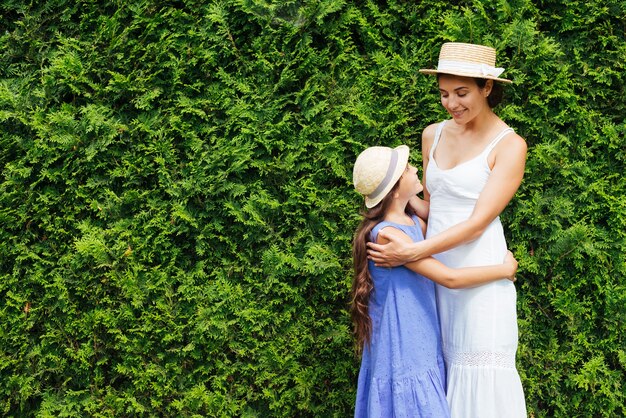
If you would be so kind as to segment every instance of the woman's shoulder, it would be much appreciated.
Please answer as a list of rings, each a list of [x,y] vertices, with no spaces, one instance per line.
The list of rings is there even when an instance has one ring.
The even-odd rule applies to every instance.
[[[427,126],[422,132],[422,151],[428,149],[433,144],[438,128],[446,121],[433,123]]]
[[[498,116],[494,114],[495,118],[495,122],[491,126],[491,131],[495,133],[496,136],[504,134],[500,143],[504,140],[514,142],[525,143],[525,139],[518,134],[513,127],[509,125],[503,120]]]
[[[498,116],[492,113],[493,118],[489,121],[489,127],[486,129],[484,137],[496,142],[495,147],[496,153],[504,152],[516,154],[521,152],[525,154],[527,146],[525,139],[516,132],[513,127],[510,126]]]
[[[489,157],[489,164],[492,170],[496,166],[509,168],[520,167],[522,171],[526,159],[528,147],[526,141],[520,135],[513,131],[509,131],[498,141]]]
[[[445,121],[440,121],[442,122],[437,122],[430,124],[423,130],[422,135],[423,138],[426,137],[434,138],[435,135],[437,130],[441,125],[445,123]]]
[[[527,144],[525,139],[516,132],[510,127],[507,124],[505,129],[510,129],[512,130],[505,134],[499,142],[498,145],[501,150],[507,150],[511,151],[515,153],[520,152],[526,152],[527,148]]]

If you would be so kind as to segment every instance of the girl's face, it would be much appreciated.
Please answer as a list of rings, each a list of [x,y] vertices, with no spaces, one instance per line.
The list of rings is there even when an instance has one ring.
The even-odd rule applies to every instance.
[[[479,88],[474,79],[466,77],[452,76],[454,75],[439,74],[439,86],[441,102],[443,106],[453,118],[456,123],[461,124],[468,123],[484,110],[490,108],[487,102],[487,98],[491,90],[493,81],[489,80],[483,89]]]
[[[402,196],[410,198],[423,190],[423,186],[417,174],[417,168],[411,165],[412,164],[407,164],[407,166],[399,181],[400,181],[398,192]]]

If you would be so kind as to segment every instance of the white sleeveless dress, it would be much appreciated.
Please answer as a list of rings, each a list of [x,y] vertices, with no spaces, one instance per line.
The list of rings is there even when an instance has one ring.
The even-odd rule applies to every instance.
[[[447,397],[453,418],[509,418],[526,417],[526,408],[522,386],[515,364],[518,334],[516,311],[516,292],[514,284],[505,278],[488,284],[468,289],[450,289],[437,285],[437,298],[447,375]],[[503,131],[477,156],[450,169],[440,169],[434,157],[434,151],[438,145],[445,121],[438,126],[430,154],[426,178],[430,199],[430,211],[428,221],[427,237],[435,235],[466,219],[471,215],[476,202],[490,175],[487,157],[499,141],[513,129],[508,128]],[[452,268],[496,264],[502,263],[507,251],[507,247],[500,219],[496,218],[478,239],[436,255],[437,259]]]

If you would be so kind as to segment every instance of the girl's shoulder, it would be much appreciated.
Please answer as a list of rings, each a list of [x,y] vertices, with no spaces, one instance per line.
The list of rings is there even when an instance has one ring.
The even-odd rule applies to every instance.
[[[392,238],[415,242],[424,239],[426,224],[423,220],[416,215],[413,215],[412,218],[415,223],[414,225],[408,225],[387,221],[383,221],[378,224],[372,229],[371,236],[372,241],[381,244],[386,244],[390,240],[382,236],[379,237],[379,232],[383,229],[385,229],[385,235],[392,237]]]
[[[388,221],[382,221],[372,228],[370,239],[374,242],[381,244],[385,244],[390,241],[384,236],[379,236],[379,233],[385,228],[385,235],[390,236],[396,238],[404,234],[405,234],[400,224]]]

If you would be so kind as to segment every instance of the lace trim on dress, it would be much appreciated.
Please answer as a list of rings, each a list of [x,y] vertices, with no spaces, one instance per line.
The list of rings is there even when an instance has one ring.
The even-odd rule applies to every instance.
[[[450,365],[454,365],[468,367],[487,367],[510,368],[515,368],[515,354],[509,353],[482,351],[484,352],[445,352],[445,361]]]

